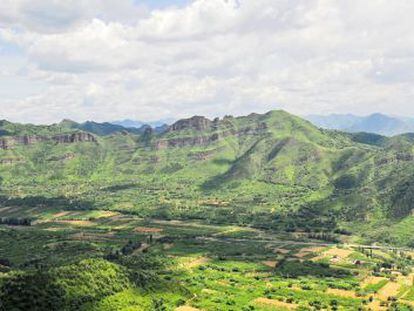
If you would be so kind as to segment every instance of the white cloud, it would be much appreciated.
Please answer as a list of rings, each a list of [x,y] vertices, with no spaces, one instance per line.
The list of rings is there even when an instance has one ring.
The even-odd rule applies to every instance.
[[[0,106],[6,116],[13,119],[49,122],[63,118],[109,120],[133,116],[140,119],[152,119],[203,114],[210,115],[239,114],[281,108],[298,114],[340,112],[368,113],[378,111],[396,114],[396,106],[405,114],[414,114],[411,102],[414,91],[414,38],[410,32],[414,25],[410,12],[414,9],[413,1],[357,0],[197,0],[182,8],[171,7],[149,11],[126,0],[85,1],[77,0],[3,0],[0,4],[0,39],[20,46],[26,65],[15,74],[28,81],[46,83],[49,88],[14,101],[14,108],[10,108],[10,98],[0,99]]]

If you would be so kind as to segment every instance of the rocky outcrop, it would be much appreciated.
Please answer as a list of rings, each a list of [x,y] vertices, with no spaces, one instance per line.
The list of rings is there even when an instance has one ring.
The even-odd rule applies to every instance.
[[[4,138],[0,138],[0,149],[5,150],[9,149],[9,145],[6,139]]]
[[[192,146],[205,146],[209,144],[219,140],[219,134],[214,134],[210,136],[202,136],[175,138],[155,141],[155,149],[159,150],[168,148],[172,148]]]
[[[23,145],[25,146],[32,145],[43,142],[51,141],[60,144],[76,143],[85,142],[92,142],[96,143],[97,141],[94,135],[84,132],[76,132],[78,133],[56,135],[51,137],[46,136],[32,135],[17,136],[3,137],[0,138],[0,149],[5,150],[13,149],[14,147]]]
[[[26,135],[22,136],[18,136],[4,137],[0,138],[0,149],[6,150],[11,149],[12,149],[16,146],[21,145],[31,145],[36,143],[43,142],[48,140],[47,137],[34,135]]]
[[[213,122],[206,118],[201,116],[194,116],[194,117],[187,119],[183,119],[178,121],[172,125],[170,127],[168,131],[170,132],[175,131],[179,131],[188,129],[192,130],[201,131],[205,131],[211,129]]]
[[[78,133],[59,135],[55,135],[57,136],[52,137],[52,140],[59,144],[71,143],[88,142],[92,142],[96,143],[97,141],[95,136],[89,133],[83,132],[76,132]]]
[[[389,155],[386,157],[382,157],[376,160],[376,165],[380,165],[379,166],[397,162],[413,162],[414,160],[414,155],[410,153],[398,153],[396,154]]]
[[[223,148],[215,148],[217,149],[208,150],[204,151],[194,152],[188,154],[188,158],[191,160],[202,161],[210,159],[215,155],[220,152]]]
[[[181,137],[161,139],[155,141],[155,149],[160,150],[168,148],[190,147],[197,146],[207,146],[220,140],[232,135],[239,137],[250,135],[258,135],[262,133],[267,130],[267,124],[263,123],[260,123],[255,126],[250,126],[237,130],[233,128],[229,128],[221,131],[218,131],[209,135],[203,136],[199,136]]]

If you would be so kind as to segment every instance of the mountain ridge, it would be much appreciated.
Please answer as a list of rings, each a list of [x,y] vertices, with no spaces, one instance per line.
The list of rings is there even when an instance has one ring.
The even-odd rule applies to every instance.
[[[308,121],[283,111],[271,111],[264,114],[253,114],[237,117],[228,116],[211,120],[200,116],[179,120],[160,133],[147,128],[144,132],[116,131],[108,134],[113,125],[92,123],[95,134],[85,131],[96,138],[93,144],[76,140],[66,144],[57,144],[49,140],[42,140],[30,145],[20,145],[0,151],[0,172],[3,179],[3,194],[12,199],[17,188],[20,196],[30,197],[42,192],[47,197],[59,197],[64,193],[73,202],[84,200],[92,202],[84,205],[91,209],[104,209],[148,217],[165,217],[175,219],[192,218],[215,222],[229,222],[277,230],[320,230],[346,228],[369,239],[385,240],[410,246],[413,239],[394,230],[399,224],[412,218],[413,187],[414,173],[413,162],[414,138],[409,134],[390,137],[366,133],[349,133],[318,128]],[[70,135],[83,132],[76,123],[66,121],[48,126],[23,125],[1,122],[0,132],[48,137],[64,133]],[[229,203],[218,210],[200,203],[212,199]],[[108,188],[121,189],[119,194],[103,191]],[[71,185],[84,191],[67,192]],[[101,201],[93,200],[98,195]]]

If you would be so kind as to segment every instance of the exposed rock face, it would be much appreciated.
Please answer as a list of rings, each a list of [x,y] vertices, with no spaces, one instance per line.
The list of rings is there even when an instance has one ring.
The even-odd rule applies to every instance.
[[[218,140],[219,139],[219,135],[218,134],[214,134],[210,136],[205,136],[177,138],[163,140],[159,140],[155,142],[155,149],[159,150],[162,149],[178,147],[195,146],[205,146],[209,144]]]
[[[6,150],[9,149],[9,146],[6,139],[2,138],[0,138],[0,149]]]
[[[404,153],[400,153],[396,155],[396,159],[397,161],[406,162],[410,162],[414,160],[414,158],[413,154]]]
[[[210,144],[232,135],[239,137],[249,135],[257,135],[267,130],[267,124],[263,123],[259,123],[257,126],[251,127],[250,126],[242,129],[237,130],[233,128],[229,128],[221,131],[218,131],[207,136],[177,137],[179,138],[161,139],[156,141],[154,146],[157,150],[169,148],[200,146],[206,146]],[[213,124],[210,120],[210,126]]]
[[[89,133],[83,132],[79,132],[77,133],[53,136],[52,140],[59,144],[66,143],[90,142],[97,142],[95,136]]]
[[[198,161],[202,161],[207,160],[211,158],[221,150],[223,148],[217,148],[215,149],[191,153],[188,155],[189,159]]]
[[[32,135],[23,135],[25,136],[20,136],[4,137],[0,138],[0,149],[6,150],[11,149],[13,149],[14,146],[19,145],[30,145],[48,140],[47,137]]]
[[[194,117],[187,119],[180,120],[175,123],[171,126],[170,125],[169,131],[178,131],[187,129],[191,129],[199,131],[203,131],[207,130],[211,128],[213,122],[206,118],[201,116],[194,116]]]
[[[389,157],[380,158],[376,160],[376,164],[379,165],[386,165],[395,162],[410,162],[414,161],[414,155],[409,153],[397,153],[399,154],[389,156]]]
[[[12,149],[16,146],[23,145],[31,145],[42,142],[50,141],[54,142],[58,144],[70,143],[87,142],[97,142],[95,136],[89,133],[83,132],[77,132],[79,133],[57,135],[52,137],[33,135],[16,136],[8,137],[0,137],[0,149],[7,150]]]

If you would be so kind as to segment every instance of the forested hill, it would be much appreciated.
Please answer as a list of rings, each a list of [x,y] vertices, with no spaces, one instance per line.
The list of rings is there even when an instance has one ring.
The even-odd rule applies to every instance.
[[[282,111],[272,111],[265,114],[253,114],[242,117],[229,116],[212,120],[199,116],[177,121],[160,133],[148,127],[133,130],[107,123],[78,124],[68,120],[49,126],[23,125],[0,121],[0,148],[1,204],[26,206],[51,205],[82,209],[105,209],[147,217],[170,219],[199,219],[217,223],[234,223],[278,230],[318,230],[322,228],[334,230],[350,230],[369,239],[401,244],[413,244],[414,219],[412,215],[414,199],[414,136],[406,134],[390,138],[367,133],[353,134],[319,129],[307,121]]]

